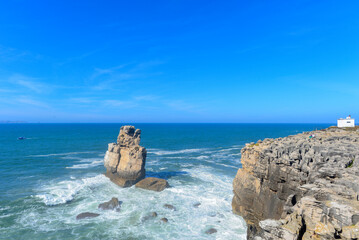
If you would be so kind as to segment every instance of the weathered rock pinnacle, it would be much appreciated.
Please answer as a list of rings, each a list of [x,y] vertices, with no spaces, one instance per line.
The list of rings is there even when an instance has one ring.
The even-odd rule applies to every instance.
[[[110,178],[113,182],[122,187],[129,187],[135,184],[141,180],[145,177],[145,165],[146,157],[147,153],[145,148],[139,145],[140,142],[141,130],[137,129],[133,126],[122,126],[119,135],[117,139],[117,143],[110,143],[108,146],[108,150],[105,155],[104,164],[107,170],[105,175]]]

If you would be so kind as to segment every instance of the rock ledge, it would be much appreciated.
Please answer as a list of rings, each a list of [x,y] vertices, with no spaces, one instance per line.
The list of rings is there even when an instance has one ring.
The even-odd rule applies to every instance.
[[[247,145],[241,150],[243,168],[239,169],[233,183],[234,196],[232,202],[232,208],[235,213],[243,216],[247,223],[248,227],[247,235],[248,239],[359,239],[359,132],[332,127],[324,130],[316,131],[275,139],[268,139]]]

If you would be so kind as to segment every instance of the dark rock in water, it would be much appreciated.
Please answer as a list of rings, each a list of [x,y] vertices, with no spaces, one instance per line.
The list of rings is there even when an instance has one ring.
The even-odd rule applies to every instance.
[[[85,213],[81,213],[75,217],[77,218],[75,219],[79,220],[89,218],[94,218],[99,216],[100,214],[88,212],[83,212]]]
[[[116,209],[118,212],[120,209],[120,207],[122,203],[121,201],[118,201],[118,199],[114,197],[113,197],[110,201],[102,203],[98,205],[98,208],[104,210],[112,210]]]
[[[168,221],[168,219],[166,218],[161,218],[160,220],[165,223],[169,222]]]
[[[162,191],[169,186],[168,182],[164,179],[157,178],[153,177],[148,177],[138,182],[135,186],[141,188],[154,191],[158,191],[158,192]]]
[[[144,217],[143,216],[142,221],[146,221],[157,217],[158,216],[156,212],[152,212],[150,213]]]
[[[206,231],[204,232],[207,234],[212,234],[217,232],[218,231],[214,228],[211,228]]]
[[[197,203],[193,204],[193,207],[197,208],[202,204],[200,203]]]
[[[176,209],[173,205],[169,204],[165,204],[164,207],[168,209],[176,211]]]

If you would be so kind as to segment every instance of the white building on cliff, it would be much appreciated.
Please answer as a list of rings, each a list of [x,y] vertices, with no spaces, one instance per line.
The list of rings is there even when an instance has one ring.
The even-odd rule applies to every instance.
[[[354,127],[355,125],[355,119],[351,118],[350,114],[346,119],[343,119],[341,118],[337,120],[337,127]]]

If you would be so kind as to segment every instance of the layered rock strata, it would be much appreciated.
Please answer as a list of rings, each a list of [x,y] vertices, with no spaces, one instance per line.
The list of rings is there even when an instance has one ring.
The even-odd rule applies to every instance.
[[[133,126],[122,126],[119,134],[117,139],[117,143],[110,143],[108,146],[108,150],[105,156],[104,164],[107,170],[105,175],[110,178],[113,182],[122,187],[129,187],[135,184],[141,180],[145,177],[145,165],[146,157],[147,153],[145,148],[140,146],[141,130],[137,129]]]
[[[359,132],[354,129],[349,130],[334,128],[316,131],[275,139],[267,139],[246,145],[241,151],[242,155],[241,161],[243,168],[239,169],[233,183],[234,196],[232,202],[232,208],[235,213],[240,215],[246,220],[248,228],[247,235],[248,239],[359,239]]]

